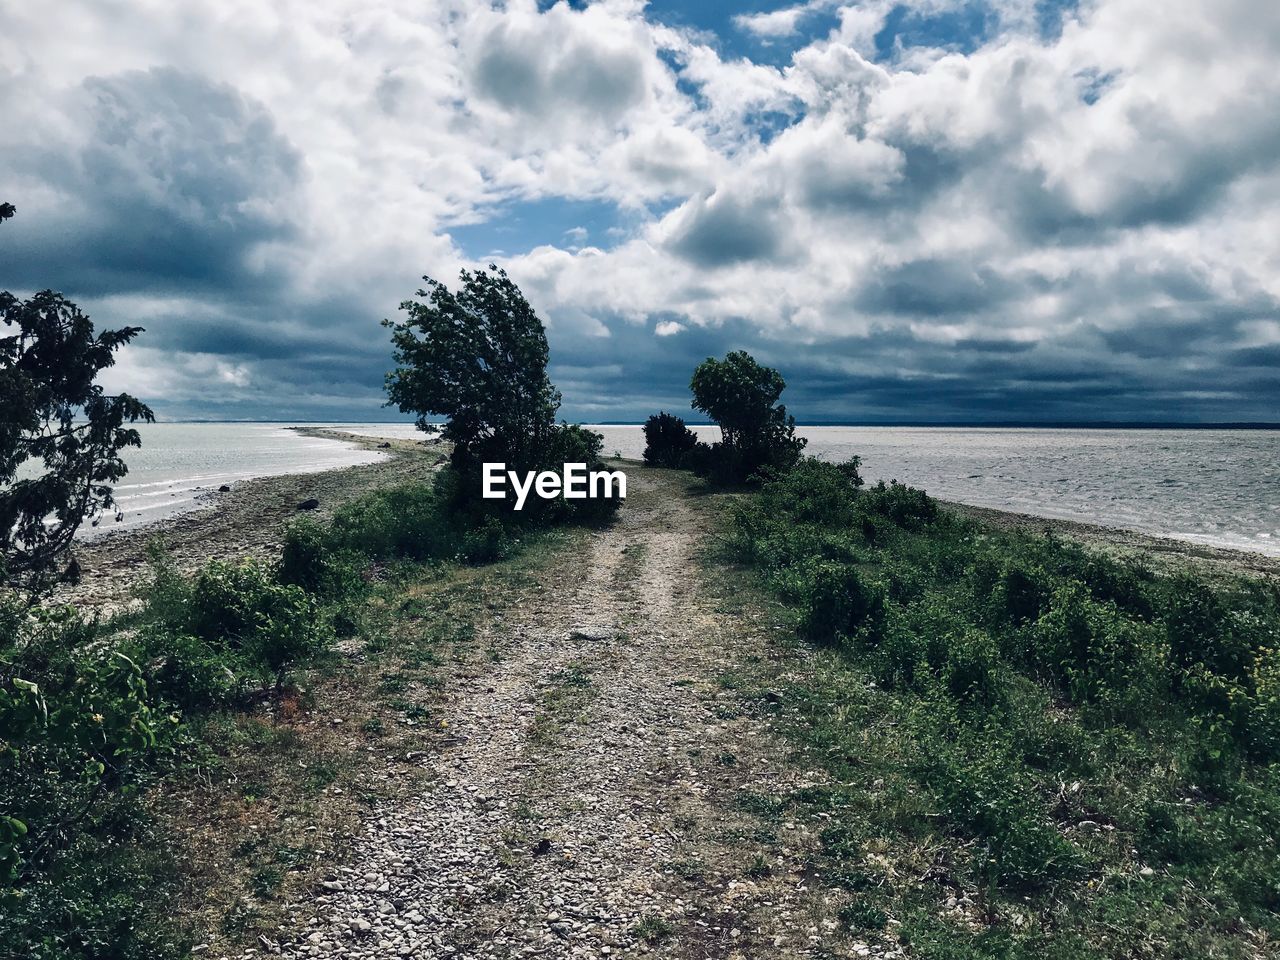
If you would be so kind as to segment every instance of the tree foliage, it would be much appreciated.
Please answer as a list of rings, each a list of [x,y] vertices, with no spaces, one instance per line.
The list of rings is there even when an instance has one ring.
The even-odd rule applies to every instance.
[[[127,393],[110,397],[96,381],[101,371],[113,365],[116,351],[142,331],[138,326],[96,333],[90,318],[59,293],[47,289],[26,300],[0,291],[0,346],[0,558],[9,576],[37,586],[65,552],[82,521],[107,509],[113,504],[111,484],[128,472],[119,451],[141,443],[137,430],[125,425],[154,419],[150,409]]]
[[[548,347],[543,324],[527,300],[503,270],[491,265],[489,271],[462,271],[457,293],[429,277],[414,299],[400,304],[408,319],[402,322],[383,321],[392,331],[396,368],[386,379],[389,398],[401,411],[417,414],[419,426],[427,430],[431,414],[448,417],[442,436],[454,444],[454,464],[462,467],[493,460],[521,466],[533,465],[553,434],[560,397],[547,375]]]
[[[710,357],[697,367],[691,380],[694,408],[707,414],[721,429],[723,441],[720,450],[696,459],[701,462],[722,461],[733,465],[725,479],[745,480],[758,475],[763,468],[788,469],[798,461],[806,441],[794,436],[795,420],[778,401],[786,384],[778,370],[761,365],[745,351],[733,351],[720,361]]]

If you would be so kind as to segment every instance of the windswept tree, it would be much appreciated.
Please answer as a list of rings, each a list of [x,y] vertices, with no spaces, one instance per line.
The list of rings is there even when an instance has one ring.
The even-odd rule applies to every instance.
[[[603,437],[582,427],[554,421],[561,399],[547,374],[549,351],[543,323],[507,273],[491,264],[488,271],[461,271],[458,293],[427,277],[427,287],[400,307],[409,317],[401,322],[383,321],[392,331],[396,369],[387,376],[388,400],[402,411],[416,414],[418,427],[428,430],[432,414],[448,417],[441,435],[453,444],[451,469],[438,484],[456,507],[467,511],[494,512],[503,501],[481,498],[481,463],[502,461],[511,471],[558,470],[567,462],[599,466]],[[536,500],[522,517],[528,521],[604,520],[620,506],[616,498]]]
[[[528,468],[537,462],[553,436],[560,397],[547,375],[548,345],[542,321],[506,272],[491,264],[488,271],[462,271],[457,293],[429,277],[414,299],[400,304],[407,317],[403,322],[383,321],[392,331],[396,368],[387,378],[388,397],[402,411],[416,414],[419,428],[429,429],[432,414],[448,418],[441,435],[453,444],[454,465],[466,468],[485,461],[499,461]]]
[[[128,394],[109,396],[96,381],[100,372],[114,364],[115,352],[142,331],[138,326],[96,333],[90,318],[62,295],[47,289],[24,301],[6,291],[0,293],[0,441],[0,564],[4,578],[37,590],[62,561],[80,524],[113,506],[112,485],[128,472],[119,451],[140,444],[138,432],[127,424],[155,419],[149,408]],[[0,203],[0,214],[13,215],[13,205]]]
[[[778,401],[786,384],[778,370],[761,365],[745,351],[733,351],[722,360],[708,358],[696,368],[691,380],[694,408],[708,415],[721,428],[722,444],[716,453],[729,465],[720,473],[728,478],[743,480],[757,475],[763,468],[788,469],[796,463],[807,441],[794,435],[795,420]]]

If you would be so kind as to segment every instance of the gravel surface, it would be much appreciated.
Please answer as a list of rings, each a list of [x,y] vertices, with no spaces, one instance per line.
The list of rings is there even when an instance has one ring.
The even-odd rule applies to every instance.
[[[790,764],[764,722],[725,708],[736,701],[715,679],[764,647],[764,637],[743,638],[741,626],[726,624],[701,592],[694,553],[705,534],[705,518],[659,472],[632,470],[628,504],[613,527],[590,535],[589,549],[556,568],[543,588],[497,628],[500,658],[485,675],[458,679],[445,720],[451,737],[425,761],[433,768],[433,789],[373,815],[354,861],[336,865],[313,898],[295,904],[280,944],[267,945],[287,957],[376,957],[455,958],[661,956],[694,957],[811,957],[833,936],[831,909],[804,867],[816,828],[804,823],[778,823],[777,836],[762,848],[759,820],[734,812],[733,799],[742,790],[776,795],[818,781]],[[745,870],[763,848],[771,859],[766,877]]]

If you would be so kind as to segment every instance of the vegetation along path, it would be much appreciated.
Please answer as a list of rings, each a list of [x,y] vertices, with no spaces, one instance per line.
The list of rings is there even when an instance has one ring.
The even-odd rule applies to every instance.
[[[540,590],[491,630],[496,660],[489,671],[460,681],[443,716],[446,734],[428,790],[375,813],[351,862],[333,869],[316,899],[296,903],[282,952],[287,956],[466,957],[655,955],[681,957],[811,956],[834,925],[802,866],[812,839],[803,823],[778,824],[783,836],[760,837],[759,821],[734,805],[743,790],[773,794],[803,786],[807,775],[788,762],[762,721],[738,714],[726,680],[741,665],[763,656],[764,639],[727,627],[698,571],[710,513],[677,473],[635,470],[627,506],[612,526],[590,534],[586,550],[549,566]]]

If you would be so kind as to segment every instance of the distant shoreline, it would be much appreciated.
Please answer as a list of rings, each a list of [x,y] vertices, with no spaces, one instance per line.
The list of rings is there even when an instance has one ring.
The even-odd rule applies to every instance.
[[[1049,422],[1027,421],[965,421],[943,422],[921,421],[796,421],[797,428],[833,427],[855,428],[1003,429],[1090,430],[1211,430],[1280,431],[1280,422],[1253,421],[1195,422],[1165,421],[1055,421]],[[337,420],[181,419],[163,419],[156,422],[167,424],[248,424],[302,426],[321,428],[364,425],[375,426],[414,426],[414,421]],[[584,426],[643,427],[643,421],[580,421]],[[714,423],[686,419],[686,425],[693,427],[716,427]]]

